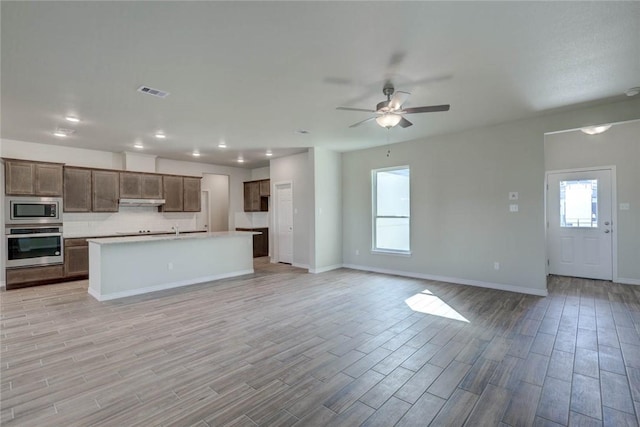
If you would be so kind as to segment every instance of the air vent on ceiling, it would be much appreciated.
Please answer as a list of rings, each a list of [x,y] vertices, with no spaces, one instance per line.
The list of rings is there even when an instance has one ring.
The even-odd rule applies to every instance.
[[[138,93],[139,92],[151,95],[157,97],[164,98],[168,96],[169,92],[164,91],[145,86],[142,86],[137,89]]]

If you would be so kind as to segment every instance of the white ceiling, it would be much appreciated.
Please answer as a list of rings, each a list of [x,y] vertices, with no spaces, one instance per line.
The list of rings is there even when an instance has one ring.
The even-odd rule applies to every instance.
[[[144,142],[144,152],[167,158],[240,166],[234,161],[240,153],[247,161],[244,168],[266,165],[265,149],[272,149],[275,157],[315,146],[344,151],[426,137],[522,118],[577,104],[604,102],[624,97],[623,91],[640,84],[640,2],[145,2],[1,2],[1,138],[114,151],[132,151],[135,140]],[[408,116],[415,126],[387,131],[370,122],[354,129],[347,126],[367,117],[367,113],[335,110],[338,105],[372,109],[383,98],[382,87],[386,79],[412,94],[407,107],[451,103],[451,112]],[[135,92],[141,84],[171,92],[165,100]],[[76,134],[63,140],[51,135],[57,127],[76,127]],[[74,126],[62,120],[69,113],[83,120]],[[160,129],[169,137],[161,142],[152,137]],[[197,160],[189,154],[196,148],[203,154]],[[216,148],[219,141],[226,141],[228,149]],[[305,136],[296,132],[301,129],[311,132]]]

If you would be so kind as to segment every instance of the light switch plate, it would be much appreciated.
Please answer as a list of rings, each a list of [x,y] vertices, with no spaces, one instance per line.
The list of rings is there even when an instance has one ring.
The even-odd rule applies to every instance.
[[[518,204],[512,204],[510,205],[509,206],[509,211],[512,212],[518,212],[519,210]]]
[[[519,196],[518,192],[509,192],[509,200],[518,200]]]
[[[628,203],[621,203],[619,204],[619,208],[621,211],[625,210],[629,210],[630,208],[630,204]]]

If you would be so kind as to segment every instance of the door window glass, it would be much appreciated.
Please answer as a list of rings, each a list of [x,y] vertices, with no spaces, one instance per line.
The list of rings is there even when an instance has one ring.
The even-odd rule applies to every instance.
[[[598,191],[597,184],[597,179],[586,179],[582,180],[574,180],[560,181],[560,226],[568,228],[596,228],[598,211],[597,206],[597,195]]]

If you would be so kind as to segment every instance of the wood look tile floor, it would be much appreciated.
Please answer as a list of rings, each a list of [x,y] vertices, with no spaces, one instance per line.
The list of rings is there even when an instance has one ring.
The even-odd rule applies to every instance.
[[[637,426],[640,402],[640,288],[583,279],[550,277],[548,298],[343,269],[316,275],[289,266],[269,264],[258,258],[254,275],[102,303],[87,295],[87,281],[1,292],[1,425],[6,426],[369,426],[545,426],[574,425]]]

